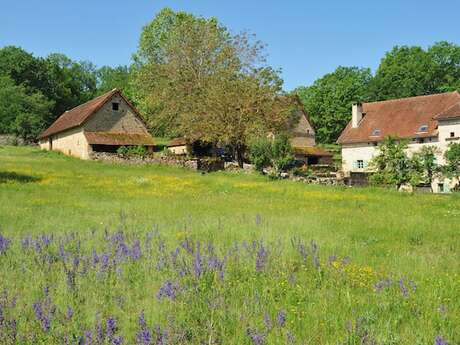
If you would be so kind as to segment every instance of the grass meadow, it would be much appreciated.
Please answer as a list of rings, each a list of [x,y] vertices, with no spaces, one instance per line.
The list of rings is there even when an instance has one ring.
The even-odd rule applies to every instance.
[[[155,166],[125,166],[83,161],[57,154],[24,147],[0,147],[0,344],[374,344],[460,344],[460,199],[458,195],[403,194],[384,189],[312,186],[288,181],[272,181],[254,174],[220,173],[204,174],[175,168]]]

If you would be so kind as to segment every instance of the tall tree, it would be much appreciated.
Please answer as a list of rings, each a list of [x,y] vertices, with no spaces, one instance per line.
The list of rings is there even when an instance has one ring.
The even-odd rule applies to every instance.
[[[285,124],[288,112],[282,109],[283,102],[279,101],[277,97],[281,91],[281,81],[278,72],[265,65],[263,50],[263,44],[254,40],[247,34],[233,36],[213,18],[207,19],[182,13],[176,14],[166,10],[161,12],[145,30],[141,37],[140,48],[137,55],[142,57],[138,62],[136,68],[136,84],[143,96],[143,102],[149,122],[158,134],[185,135],[190,141],[198,140],[230,146],[241,165],[249,137],[271,129],[277,129]],[[144,37],[150,37],[156,42],[150,42]],[[154,30],[155,35],[151,34],[152,27],[159,30]],[[167,26],[168,30],[158,29]]]
[[[97,70],[97,79],[98,83],[97,88],[97,93],[102,94],[116,88],[122,90],[126,94],[130,94],[130,74],[128,66],[109,67],[111,66],[103,66]]]
[[[368,90],[372,77],[370,69],[354,67],[338,67],[334,72],[326,75],[315,81],[313,85],[308,87],[300,87],[294,91],[301,99],[311,119],[316,130],[316,138],[319,143],[334,143],[351,118],[351,107],[353,102],[358,101],[364,101],[368,100]]]
[[[396,46],[384,56],[377,70],[371,86],[371,91],[372,97],[376,100],[385,100],[431,94],[438,92],[436,75],[437,67],[429,53],[420,47]]]
[[[39,91],[31,93],[22,85],[16,85],[10,77],[6,76],[0,76],[0,98],[3,102],[0,102],[0,133],[14,134],[26,141],[33,141],[44,128],[45,119],[49,118],[49,115],[53,105],[52,101],[47,100]]]

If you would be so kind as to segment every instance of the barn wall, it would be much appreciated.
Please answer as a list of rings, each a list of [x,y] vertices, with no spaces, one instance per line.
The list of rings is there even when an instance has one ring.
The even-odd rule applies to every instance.
[[[142,134],[148,133],[148,132],[141,120],[136,115],[130,106],[125,101],[122,97],[116,94],[99,110],[84,124],[84,128],[86,131],[99,132],[114,132],[119,133]],[[112,103],[116,101],[119,105],[119,110],[117,111],[112,110]]]
[[[53,135],[52,138],[52,147],[53,151],[59,151],[67,155],[68,155],[83,159],[90,159],[89,155],[91,151],[91,148],[86,139],[81,128],[75,128]],[[49,150],[49,141],[47,138],[46,142],[41,140],[40,147],[44,149]]]

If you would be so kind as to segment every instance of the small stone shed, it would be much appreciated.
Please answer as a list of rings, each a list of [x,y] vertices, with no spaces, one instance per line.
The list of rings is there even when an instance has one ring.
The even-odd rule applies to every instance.
[[[90,159],[92,152],[115,152],[121,146],[144,146],[151,150],[154,145],[154,141],[147,129],[146,125],[137,109],[127,100],[120,90],[116,89],[65,112],[46,130],[39,136],[39,144],[42,149],[60,151],[66,154],[83,159]]]

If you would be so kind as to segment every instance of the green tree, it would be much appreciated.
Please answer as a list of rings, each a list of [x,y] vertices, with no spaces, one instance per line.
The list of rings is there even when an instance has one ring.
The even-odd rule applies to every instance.
[[[319,143],[334,143],[351,118],[351,107],[353,102],[358,101],[364,101],[368,100],[367,93],[372,76],[370,70],[366,68],[350,67],[338,67],[334,72],[326,75],[315,81],[313,85],[308,87],[300,87],[294,91],[300,98],[314,125],[316,132],[316,138]]]
[[[441,171],[440,167],[437,162],[437,155],[441,152],[438,148],[434,146],[424,146],[418,151],[413,154],[411,164],[414,174],[418,179],[421,182],[427,183],[431,185],[434,179]]]
[[[438,91],[438,84],[436,76],[437,72],[437,67],[430,54],[420,47],[397,46],[385,55],[380,64],[373,79],[371,86],[371,97],[376,100],[384,100],[402,98],[435,93]]]
[[[387,137],[379,146],[379,153],[372,160],[370,166],[374,172],[370,178],[370,182],[375,185],[394,186],[398,189],[403,185],[409,183],[413,184],[415,180],[411,162],[405,151],[407,148],[407,141],[393,137]]]
[[[266,136],[255,139],[250,146],[249,153],[250,160],[255,166],[256,170],[261,172],[265,168],[270,166],[274,168],[275,172],[275,176],[277,176],[291,167],[294,161],[293,151],[289,140],[289,136],[285,133],[279,133],[274,139],[270,139]]]
[[[143,57],[136,67],[136,86],[142,96],[143,108],[152,127],[157,134],[178,135],[186,136],[188,140],[222,144],[231,148],[240,165],[243,164],[244,155],[250,138],[269,132],[276,132],[285,126],[289,115],[288,108],[284,109],[285,102],[277,97],[281,92],[282,83],[278,72],[265,65],[262,44],[246,34],[232,35],[213,18],[208,19],[181,14],[180,19],[175,22],[156,44],[147,44],[144,32],[141,37],[140,51],[137,55]],[[164,13],[162,12],[153,20],[153,24],[164,22]],[[148,25],[145,30],[150,30],[152,25]]]
[[[52,101],[47,100],[40,92],[28,93],[25,87],[21,85],[16,85],[12,79],[3,75],[0,79],[0,98],[2,101],[0,104],[0,133],[14,134],[28,142],[33,141],[44,128],[44,119],[48,118],[53,105]]]
[[[107,92],[116,88],[121,90],[127,95],[129,95],[131,91],[130,88],[130,72],[128,66],[109,67],[111,66],[103,66],[97,70],[97,93],[102,94]]]
[[[438,92],[442,92],[460,90],[460,46],[444,41],[436,43],[432,46],[427,51],[435,66],[434,75],[435,84]]]
[[[451,143],[448,148],[449,149],[445,151],[444,156],[446,161],[446,165],[444,167],[444,173],[447,177],[452,178],[459,178],[460,176],[460,143]]]

